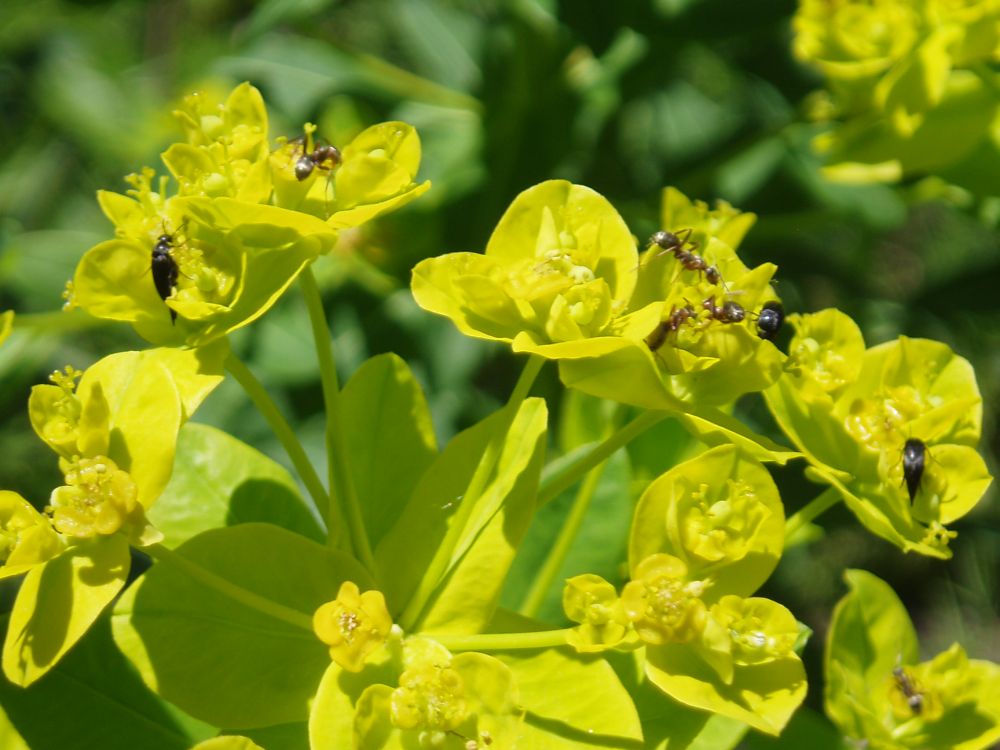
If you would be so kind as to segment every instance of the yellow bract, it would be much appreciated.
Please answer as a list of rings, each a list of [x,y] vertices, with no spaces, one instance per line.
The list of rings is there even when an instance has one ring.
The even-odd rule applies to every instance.
[[[63,548],[62,542],[54,531],[48,519],[32,507],[25,499],[15,492],[0,491],[0,578],[17,575],[56,556]]]

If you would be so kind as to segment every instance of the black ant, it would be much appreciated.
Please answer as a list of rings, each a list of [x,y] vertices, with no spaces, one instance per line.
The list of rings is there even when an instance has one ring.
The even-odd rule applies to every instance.
[[[686,306],[681,308],[672,308],[671,313],[666,320],[661,321],[657,326],[644,340],[651,351],[656,352],[664,343],[669,333],[675,332],[688,320],[695,317],[697,313],[691,306]]]
[[[758,337],[765,340],[773,341],[779,333],[784,321],[784,313],[782,304],[777,301],[769,301],[763,305],[756,321]]]
[[[903,469],[903,475],[907,487],[909,498],[912,504],[919,489],[920,482],[925,468],[926,446],[920,439],[910,438],[905,441],[902,455]]]
[[[173,236],[164,232],[158,238],[152,249],[151,258],[151,270],[156,290],[160,298],[165,302],[172,294],[177,285],[179,270],[177,263],[172,254],[174,243]],[[172,324],[175,323],[177,315],[176,311],[168,306]]]
[[[702,303],[702,308],[709,312],[709,317],[722,323],[737,323],[742,322],[745,318],[745,309],[737,303],[731,300],[726,300],[722,306],[716,306],[712,297],[708,297]]]
[[[331,171],[341,164],[342,158],[340,150],[332,145],[321,145],[317,144],[311,152],[307,152],[306,140],[302,140],[303,154],[295,161],[294,172],[297,180],[301,182],[307,179],[313,172],[317,168],[327,171]]]
[[[899,689],[905,697],[907,704],[913,713],[918,715],[922,712],[924,701],[923,694],[916,687],[913,681],[903,667],[898,666],[893,669],[893,676]]]
[[[698,248],[698,244],[689,240],[692,231],[689,227],[677,234],[663,230],[654,233],[649,240],[649,246],[656,245],[661,248],[661,252],[657,254],[657,257],[668,252],[672,253],[685,269],[698,271],[704,273],[706,279],[713,284],[719,284],[723,281],[719,269],[709,264],[700,256],[692,251]],[[691,250],[684,250],[685,246],[689,246]]]

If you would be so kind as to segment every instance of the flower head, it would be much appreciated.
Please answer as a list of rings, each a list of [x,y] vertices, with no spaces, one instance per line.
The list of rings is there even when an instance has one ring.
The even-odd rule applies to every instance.
[[[938,557],[949,557],[948,542],[954,535],[945,526],[970,511],[982,496],[992,479],[975,448],[981,429],[981,399],[971,365],[941,343],[904,337],[866,350],[859,328],[845,314],[831,309],[808,316],[789,316],[796,333],[791,343],[788,371],[782,379],[765,393],[769,407],[783,429],[808,457],[815,471],[838,489],[848,506],[868,529],[903,548]],[[908,445],[919,451],[919,467],[906,454]]]
[[[707,609],[701,597],[710,584],[703,580],[689,580],[687,567],[680,559],[666,554],[656,554],[645,559],[637,567],[633,574],[633,580],[626,585],[622,594],[622,602],[625,612],[641,638],[649,644],[680,643],[689,642],[699,638],[706,625]]]
[[[135,482],[110,459],[104,456],[97,456],[90,458],[79,458],[65,463],[65,485],[57,488],[52,492],[49,509],[54,527],[59,533],[72,537],[83,538],[113,534],[127,524],[144,525],[143,510],[137,499],[137,488]]]
[[[366,658],[383,644],[389,634],[392,624],[382,593],[376,590],[361,593],[357,585],[350,581],[345,581],[340,588],[336,599],[321,606],[314,614],[314,627],[317,637],[329,646],[331,658],[346,671],[356,672],[363,668]]]
[[[584,574],[568,579],[563,592],[563,607],[567,617],[581,624],[572,630],[568,637],[570,644],[580,652],[601,651],[620,644],[629,633],[629,619],[614,587],[601,577],[593,574]]]

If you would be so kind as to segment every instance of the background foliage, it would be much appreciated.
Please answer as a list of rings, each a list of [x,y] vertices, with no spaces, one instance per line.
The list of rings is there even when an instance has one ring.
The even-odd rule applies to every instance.
[[[333,261],[317,264],[335,334],[343,380],[369,355],[393,350],[406,358],[425,385],[441,441],[498,407],[509,393],[519,365],[504,348],[462,337],[451,324],[416,309],[408,289],[409,268],[422,258],[454,250],[480,250],[504,208],[519,191],[551,176],[581,182],[608,196],[640,238],[656,230],[661,187],[673,184],[694,198],[722,198],[761,217],[740,248],[747,265],[775,261],[786,310],[807,312],[836,305],[860,322],[869,345],[903,335],[936,337],[973,362],[986,404],[983,451],[996,474],[996,407],[1000,386],[998,199],[978,199],[929,179],[894,187],[834,185],[823,181],[808,143],[818,130],[801,116],[803,100],[821,81],[790,56],[792,1],[663,0],[613,3],[542,0],[289,0],[182,2],[7,0],[0,13],[0,309],[14,308],[24,326],[0,354],[0,485],[43,504],[58,472],[29,428],[25,406],[28,387],[67,362],[83,368],[108,351],[144,347],[129,329],[58,312],[60,292],[84,250],[112,234],[93,197],[97,188],[123,190],[122,175],[150,164],[174,134],[169,105],[194,87],[229,85],[247,78],[262,90],[276,125],[312,119],[333,143],[344,142],[368,124],[395,118],[415,124],[424,143],[423,174],[435,187],[405,211],[342,237]],[[765,589],[817,632],[803,656],[817,685],[822,638],[846,566],[872,570],[892,584],[912,614],[928,657],[960,639],[973,657],[999,660],[1000,524],[995,487],[974,512],[958,523],[954,559],[944,562],[902,554],[863,530],[842,507],[824,519],[827,537],[806,549],[790,549]],[[293,292],[257,325],[234,336],[234,344],[285,407],[316,462],[323,464],[321,396],[304,303]],[[631,508],[618,488],[630,475],[634,486],[669,467],[686,449],[683,430],[668,422],[630,448],[631,475],[622,456],[611,462],[596,497],[594,517],[566,564],[566,576],[587,570],[620,577],[604,539],[620,539]],[[233,382],[226,382],[197,417],[286,460],[265,425]],[[563,449],[604,428],[579,423],[573,404],[552,403]],[[543,513],[518,564],[528,570],[550,541],[560,509],[558,500]],[[790,514],[817,493],[795,468],[775,474]],[[744,419],[778,439],[758,396],[738,405]],[[552,379],[536,388],[549,395],[559,393]],[[562,617],[554,598],[542,614]],[[820,691],[813,690],[808,703],[819,709]],[[12,591],[0,587],[0,608]]]

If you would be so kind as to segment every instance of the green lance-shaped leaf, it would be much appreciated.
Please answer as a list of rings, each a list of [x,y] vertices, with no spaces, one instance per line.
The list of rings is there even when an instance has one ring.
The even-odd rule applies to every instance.
[[[423,618],[421,627],[426,633],[467,634],[482,632],[496,608],[509,569],[535,512],[538,483],[544,461],[547,413],[544,400],[532,399],[525,403],[511,427],[495,471],[495,480],[485,488],[453,553],[451,570]]]
[[[344,389],[342,399],[343,423],[351,432],[346,448],[349,454],[354,486],[372,548],[377,547],[406,504],[417,484],[437,455],[437,446],[426,398],[405,362],[392,353],[370,358],[354,373]]]
[[[182,715],[148,690],[112,639],[108,619],[102,616],[67,655],[41,679],[25,689],[0,679],[0,704],[27,744],[12,746],[0,713],[0,749],[5,750],[58,750],[62,748],[100,748],[104,750],[187,750],[195,741],[213,735],[216,730]],[[58,711],[58,720],[53,720],[53,711]]]
[[[464,528],[456,535],[443,581],[426,581],[423,585],[437,590],[433,598],[443,596],[434,623],[447,629],[439,632],[475,632],[489,620],[508,567],[530,517],[535,485],[541,467],[539,458],[546,419],[544,402],[537,399],[525,399],[513,421],[504,409],[455,437],[425,473],[393,528],[386,534],[375,553],[382,584],[391,612],[398,613],[405,607],[446,535],[460,503],[472,503]],[[503,441],[498,457],[478,497],[463,497],[472,477],[492,441]],[[442,621],[445,612],[458,618],[451,622]],[[459,573],[468,556],[468,574]]]
[[[196,717],[219,726],[252,728],[306,719],[308,703],[329,660],[327,649],[312,633],[312,614],[321,604],[335,598],[341,582],[351,580],[368,589],[373,585],[357,561],[291,532],[268,524],[244,524],[206,532],[184,543],[164,561],[156,563],[117,603],[113,623],[116,642],[136,665],[144,681],[155,691]]]
[[[750,595],[767,579],[781,556],[784,537],[784,512],[776,486],[762,465],[733,446],[719,446],[675,467],[654,481],[643,494],[636,509],[629,541],[629,560],[632,571],[650,555],[665,552],[686,562],[692,578],[710,578],[713,585],[705,592],[704,601],[713,602],[727,594]]]
[[[255,449],[220,430],[206,425],[191,423],[180,429],[173,471],[169,482],[148,515],[149,520],[164,536],[163,544],[175,547],[202,532],[214,528],[254,522],[271,523],[320,542],[324,539],[323,533],[302,498],[297,485],[286,469]]]
[[[28,686],[49,671],[86,632],[104,609],[124,585],[130,566],[128,542],[122,534],[88,540],[70,548],[64,553],[30,570],[24,578],[11,613],[3,648],[3,670],[8,679],[19,685]]]

